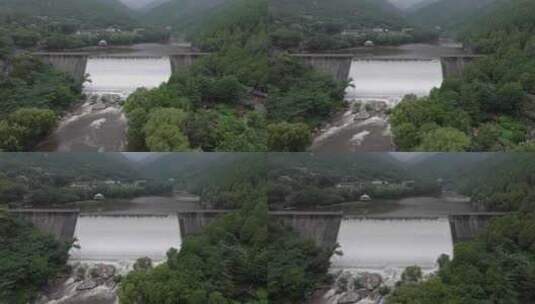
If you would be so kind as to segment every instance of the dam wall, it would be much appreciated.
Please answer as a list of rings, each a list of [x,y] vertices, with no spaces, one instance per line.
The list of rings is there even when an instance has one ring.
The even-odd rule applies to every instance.
[[[494,218],[502,216],[507,215],[507,213],[481,213],[459,214],[449,215],[449,219],[451,232],[454,243],[472,240],[484,231],[488,226],[491,220]]]
[[[35,53],[33,54],[39,57],[47,64],[52,65],[55,69],[70,75],[74,79],[79,82],[83,82],[86,71],[87,64],[88,58],[88,54],[84,53]]]
[[[181,236],[183,238],[188,237],[186,236],[197,234],[202,231],[203,227],[213,222],[218,216],[223,215],[230,211],[224,210],[197,210],[199,211],[178,212],[178,218]]]
[[[336,79],[340,81],[344,81],[348,80],[353,57],[353,55],[349,54],[293,54],[290,56],[297,58],[306,65],[312,67],[317,70],[324,73],[332,76]]]
[[[72,241],[74,238],[76,226],[79,214],[79,210],[59,210],[21,209],[19,210],[16,209],[8,211],[10,214],[21,218],[32,223],[41,232],[53,235],[56,239],[68,242]]]
[[[170,55],[169,57],[170,59],[171,69],[173,73],[182,71],[188,68],[193,65],[196,61],[209,55],[211,54],[209,53],[181,53],[183,54],[178,54]]]
[[[325,247],[332,247],[337,243],[338,235],[342,219],[342,213],[334,212],[296,212],[272,211],[269,214],[273,219],[291,227],[303,238],[314,240],[319,245]]]
[[[483,56],[471,55],[465,55],[463,56],[447,56],[441,57],[441,62],[442,68],[443,78],[446,79],[450,77],[458,77],[462,75],[467,65],[471,64],[475,60]]]
[[[341,221],[342,217],[342,213],[324,212],[298,212],[270,211],[269,215],[274,221],[278,221],[293,228],[301,237],[313,240],[318,244],[322,246],[332,246],[336,244]],[[203,211],[179,212],[178,215],[179,223],[182,237],[201,232],[203,227],[213,222],[218,216],[230,212],[226,210],[201,210]]]
[[[337,243],[343,216],[342,212],[307,212],[285,211],[270,211],[269,215],[272,220],[290,226],[303,238],[314,240],[319,245],[329,247]],[[51,210],[37,209],[15,209],[7,211],[12,215],[17,216],[30,222],[41,231],[52,235],[59,240],[70,241],[74,238],[77,224],[79,217],[98,216],[89,214],[80,214],[79,210],[55,209]],[[452,239],[454,243],[473,239],[485,230],[493,218],[506,215],[508,213],[487,213],[452,214],[448,216],[448,220]],[[178,220],[177,227],[180,231],[181,238],[200,233],[205,226],[211,223],[219,216],[230,212],[226,210],[197,210],[191,211],[178,212],[174,221]],[[419,217],[409,218],[386,218],[379,217],[352,217],[353,220],[394,221],[422,221],[439,220],[439,218],[423,218]],[[131,215],[130,218],[143,218],[149,216]],[[105,215],[109,219],[114,215]],[[164,216],[160,214],[152,217]],[[129,215],[120,215],[124,217]]]

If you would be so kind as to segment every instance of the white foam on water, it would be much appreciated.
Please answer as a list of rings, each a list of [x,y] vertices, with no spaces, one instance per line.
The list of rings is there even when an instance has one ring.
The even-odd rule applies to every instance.
[[[380,272],[398,272],[406,267],[416,265],[427,271],[431,271],[437,267],[436,261],[441,254],[453,255],[453,243],[448,219],[377,219],[347,218],[342,221],[338,237],[338,241],[344,256],[336,256],[332,258],[333,269],[349,269]]]
[[[413,94],[420,96],[425,96],[429,94],[430,90],[441,85],[443,80],[442,71],[442,67],[439,60],[356,60],[352,62],[350,73],[354,87],[348,87],[346,91],[346,99],[351,100],[366,98],[381,97],[390,97],[391,103],[401,99],[404,95]]]
[[[91,261],[102,262],[130,262],[142,257],[148,257],[156,262],[165,260],[168,249],[172,247],[179,249],[181,245],[181,240],[179,223],[177,215],[151,216],[141,215],[137,216],[101,215],[83,215],[78,218],[75,233],[80,249],[72,248],[71,253],[71,262],[87,262]]]
[[[364,131],[363,131],[354,135],[351,140],[351,142],[357,145],[363,144],[362,143],[366,136],[367,136],[371,133],[370,132],[366,130]]]
[[[104,123],[105,123],[107,119],[105,118],[101,118],[99,119],[98,119],[94,121],[90,124],[91,127],[96,129],[100,129]]]
[[[91,82],[86,82],[84,86],[84,91],[91,93],[121,93],[128,95],[132,93],[138,88],[154,88],[167,81],[171,75],[171,67],[169,57],[144,57],[140,58],[132,57],[89,57],[86,71],[90,76]]]

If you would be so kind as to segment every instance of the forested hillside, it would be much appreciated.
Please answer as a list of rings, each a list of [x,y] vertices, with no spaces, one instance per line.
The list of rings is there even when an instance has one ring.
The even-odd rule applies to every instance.
[[[490,9],[489,6],[498,0],[441,0],[421,6],[417,9],[412,9],[407,16],[408,19],[422,26],[433,28],[438,26],[445,30],[455,30],[462,26],[467,22],[479,16]]]
[[[129,161],[120,154],[78,153],[2,153],[0,159],[0,205],[8,204],[12,207],[31,206],[38,208],[42,207],[59,206],[69,203],[92,199],[96,193],[101,193],[110,198],[127,198],[144,195],[166,193],[171,192],[172,186],[159,180],[150,180],[142,185],[135,185],[134,180],[146,178],[136,170]],[[108,185],[103,183],[108,180],[118,181],[123,184]],[[79,184],[83,186],[74,185]]]
[[[339,154],[335,156],[328,154],[296,153],[277,153],[268,155],[268,200],[271,208],[275,209],[286,208],[293,208],[310,209],[339,203],[359,201],[361,196],[365,194],[369,195],[376,199],[393,199],[421,195],[434,195],[440,193],[439,185],[434,178],[422,178],[408,170],[397,160],[386,153],[373,153]]]
[[[45,235],[29,224],[20,220],[11,218],[0,209],[0,270],[3,274],[0,278],[0,303],[27,303],[35,301],[40,290],[47,285],[49,279],[68,273],[69,268],[66,264],[69,257],[70,244],[59,242],[49,235]]]
[[[39,0],[0,0],[0,11],[3,13],[10,13],[25,14],[33,16],[68,18],[74,20],[81,21],[89,25],[95,26],[120,25],[131,23],[133,21],[130,16],[129,9],[117,0],[49,0],[45,1]]]
[[[142,15],[143,20],[149,23],[175,27],[175,30],[183,31],[186,26],[198,25],[207,20],[205,17],[209,15],[211,10],[218,10],[216,8],[229,0],[171,0],[158,5],[153,6]]]
[[[452,154],[442,153],[429,157],[413,167],[419,173],[429,172],[447,178],[462,193],[471,197],[473,206],[481,211],[504,211],[512,214],[494,219],[486,230],[474,240],[455,244],[453,257],[442,256],[438,259],[439,271],[428,278],[417,277],[400,281],[393,292],[387,298],[386,304],[435,303],[439,304],[460,303],[478,303],[491,300],[497,303],[532,303],[535,299],[534,287],[535,277],[535,237],[535,220],[534,216],[535,206],[535,156],[529,153],[493,153],[482,155],[467,153]]]
[[[288,50],[301,51],[319,51],[334,50],[362,46],[365,41],[372,40],[375,44],[394,45],[411,42],[432,40],[436,38],[432,32],[419,29],[402,30],[412,25],[402,15],[401,11],[386,0],[374,1],[365,0],[359,1],[338,0],[334,1],[313,1],[309,0],[289,1],[275,0],[270,2],[270,13],[273,18],[273,25],[270,33],[275,47]]]
[[[429,97],[422,98],[408,97],[395,108],[391,116],[392,128],[398,149],[404,151],[480,151],[531,150],[533,145],[533,134],[535,115],[534,109],[535,77],[534,41],[535,27],[535,2],[527,0],[513,0],[505,3],[495,4],[491,12],[473,20],[462,35],[464,42],[478,53],[487,55],[467,67],[461,78],[453,79],[446,79],[440,89],[433,91]]]

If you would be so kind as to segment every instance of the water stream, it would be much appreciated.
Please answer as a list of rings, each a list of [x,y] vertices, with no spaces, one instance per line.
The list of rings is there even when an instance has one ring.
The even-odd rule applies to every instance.
[[[126,136],[127,120],[121,108],[121,103],[138,88],[153,88],[168,80],[171,74],[171,67],[169,57],[96,56],[88,58],[87,71],[91,80],[85,83],[83,91],[87,98],[83,103],[76,106],[63,118],[55,132],[39,145],[38,150],[42,151],[77,152],[91,152],[126,151]]]
[[[352,62],[350,73],[352,87],[347,88],[345,97],[349,105],[345,112],[339,114],[319,132],[314,141],[311,149],[315,151],[328,152],[357,152],[390,151],[394,149],[388,119],[387,110],[396,106],[405,95],[412,94],[419,96],[425,96],[435,87],[439,87],[443,80],[440,59],[406,59],[402,58],[390,59],[375,58],[373,59],[359,59]]]

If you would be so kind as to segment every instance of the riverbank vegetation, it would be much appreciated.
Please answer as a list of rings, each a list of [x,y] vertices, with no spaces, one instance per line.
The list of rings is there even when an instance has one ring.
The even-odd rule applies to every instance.
[[[535,156],[531,153],[516,153],[511,156],[498,155],[489,159],[474,169],[470,177],[466,176],[460,178],[459,185],[459,190],[472,198],[472,204],[477,208],[484,211],[514,211],[521,210],[527,212],[535,212]]]
[[[430,278],[424,281],[419,280],[408,282],[402,282],[387,299],[386,304],[435,303],[482,303],[490,301],[494,303],[530,303],[535,301],[535,215],[531,214],[514,214],[495,219],[485,233],[473,241],[455,244],[453,260],[443,258],[439,259],[440,270]]]
[[[75,102],[81,98],[81,85],[62,73],[56,71],[51,67],[43,63],[37,58],[24,55],[14,56],[8,53],[4,58],[4,62],[8,63],[9,75],[0,74],[0,105],[2,109],[0,116],[0,151],[29,151],[55,128],[60,114]]]
[[[378,155],[362,153],[356,154],[340,154],[333,157],[329,154],[284,153],[286,154],[270,154],[268,159],[269,175],[268,200],[271,208],[286,208],[309,209],[325,207],[336,204],[361,201],[363,196],[368,196],[368,200],[385,199],[398,199],[406,197],[440,195],[442,189],[440,184],[434,179],[421,178],[405,169],[400,162],[388,155]]]
[[[62,154],[56,153],[51,154],[31,153],[3,153],[0,158],[0,204],[8,204],[14,207],[30,206],[35,207],[65,206],[66,204],[79,201],[92,200],[96,194],[101,194],[106,198],[130,198],[151,195],[166,195],[173,191],[174,183],[160,179],[146,179],[125,159],[119,154],[77,153]]]
[[[118,1],[85,0],[81,1],[55,1],[45,4],[41,1],[29,0],[14,1],[8,0],[1,0],[0,5],[0,40],[19,50],[60,50],[81,48],[90,46],[94,47],[98,46],[100,41],[105,40],[108,45],[128,45],[136,43],[153,42],[167,42],[170,35],[169,31],[162,27],[144,25],[135,19],[131,11]]]
[[[392,111],[391,120],[395,142],[400,151],[481,151],[532,150],[533,140],[530,132],[534,125],[533,104],[535,89],[535,64],[533,48],[535,5],[532,1],[514,0],[495,7],[492,12],[474,21],[463,35],[465,42],[473,47],[476,52],[486,55],[468,66],[461,77],[445,80],[441,88],[432,91],[430,96],[422,98],[407,97]]]
[[[0,210],[0,270],[2,274],[0,278],[0,303],[24,304],[35,300],[39,291],[51,280],[61,274],[65,274],[68,270],[66,264],[69,256],[68,254],[71,244],[56,241],[52,236],[42,234],[28,223],[11,217]]]
[[[534,181],[535,165],[534,156],[530,153],[492,153],[481,155],[470,153],[453,154],[443,153],[430,156],[414,169],[417,173],[426,171],[436,178],[442,176],[449,187],[471,197],[471,203],[476,210],[484,212],[509,212],[509,214],[495,217],[491,222],[489,227],[474,240],[455,244],[453,258],[442,257],[437,261],[441,269],[427,278],[407,281],[402,280],[387,299],[386,304],[425,303],[480,303],[490,301],[497,303],[532,303],[535,299],[534,287],[535,279],[535,230]]]

